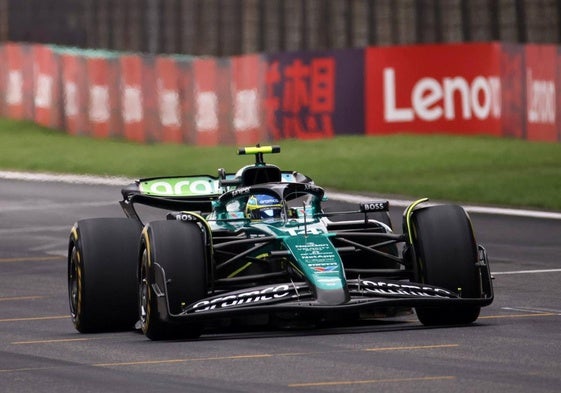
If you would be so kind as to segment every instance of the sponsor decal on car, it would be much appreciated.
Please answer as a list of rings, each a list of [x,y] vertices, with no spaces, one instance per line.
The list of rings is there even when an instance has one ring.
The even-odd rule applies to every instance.
[[[226,295],[202,300],[189,307],[186,311],[188,313],[194,313],[238,306],[250,304],[263,303],[268,303],[289,297],[292,292],[288,284],[281,284],[283,285],[272,286],[256,290],[236,293],[230,293]]]
[[[432,286],[423,286],[412,284],[383,281],[361,280],[360,283],[360,289],[367,293],[385,296],[397,296],[401,297],[405,296],[418,297],[429,297],[452,298],[457,298],[458,295],[446,289]]]
[[[197,177],[164,178],[149,180],[144,180],[139,183],[139,188],[142,193],[147,195],[166,196],[192,196],[215,195],[220,193],[220,188],[217,180],[207,176],[195,176]]]
[[[335,265],[327,266],[311,266],[312,270],[317,273],[329,273],[338,271],[338,265],[334,264]]]

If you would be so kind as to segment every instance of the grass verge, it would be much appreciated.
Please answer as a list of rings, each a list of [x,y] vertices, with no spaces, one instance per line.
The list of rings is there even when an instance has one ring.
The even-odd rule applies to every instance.
[[[374,137],[352,136],[310,141],[281,140],[282,154],[265,156],[265,160],[286,169],[298,170],[313,178],[319,185],[336,190],[398,195],[413,198],[426,196],[432,199],[509,206],[561,210],[561,143],[538,143],[519,140],[487,137],[468,137],[433,135],[400,135]],[[235,146],[202,147],[157,144],[145,145],[122,141],[93,139],[88,137],[72,137],[62,132],[41,127],[32,123],[0,119],[0,169],[141,177],[187,174],[215,174],[219,166],[231,172],[253,161],[252,157],[237,156]]]

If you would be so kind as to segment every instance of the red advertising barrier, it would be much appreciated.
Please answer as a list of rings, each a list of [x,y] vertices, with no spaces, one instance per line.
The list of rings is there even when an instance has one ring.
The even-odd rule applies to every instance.
[[[219,138],[218,134],[219,130],[219,114],[217,88],[217,59],[209,58],[196,59],[193,63],[194,88],[193,90],[195,109],[195,128],[196,132],[195,145],[213,146],[218,144]]]
[[[93,57],[86,60],[88,81],[88,112],[89,130],[92,136],[99,138],[105,138],[119,135],[120,123],[120,117],[118,112],[119,102],[118,65],[114,59],[103,57]]]
[[[34,112],[34,121],[44,126],[55,128],[60,128],[61,124],[61,107],[59,103],[60,91],[60,72],[58,68],[59,62],[55,55],[50,47],[42,45],[35,45],[32,49],[34,60]]]
[[[240,146],[256,144],[267,139],[263,125],[263,109],[261,103],[261,99],[264,95],[264,87],[266,63],[261,55],[249,55],[232,58],[231,68],[232,74],[232,98],[233,102],[232,109],[232,120],[235,137],[235,143]]]
[[[234,97],[232,93],[232,64],[230,59],[226,58],[219,58],[216,62],[216,95],[218,98],[218,144],[227,145],[235,145],[236,143],[235,133],[233,124],[234,106]]]
[[[9,118],[16,119],[24,119],[24,88],[23,65],[23,46],[15,43],[8,43],[4,46],[5,66],[5,92],[4,99],[5,107],[4,112]]]
[[[184,57],[177,57],[176,61],[178,76],[178,80],[181,130],[182,139],[186,144],[196,145],[197,133],[195,125],[196,113],[195,115],[194,86],[194,81],[193,62],[190,58]]]
[[[525,77],[526,99],[526,121],[527,139],[537,141],[557,141],[556,106],[556,101],[557,47],[553,45],[525,45]]]
[[[561,91],[561,47],[558,47],[557,49],[556,66],[557,64],[556,75],[556,92]],[[561,143],[561,97],[556,97],[556,108],[557,130],[557,140]]]
[[[155,66],[155,56],[141,56],[142,64],[142,77],[141,92],[144,117],[144,125],[145,141],[150,143],[155,142],[161,142],[161,125],[160,121],[157,85],[157,78]]]
[[[366,53],[366,134],[383,134],[407,131],[425,133],[453,132],[465,134],[487,133],[494,135],[501,135],[501,112],[499,44],[459,44],[455,45],[423,45],[381,48],[367,48]]]
[[[231,62],[229,58],[217,58],[216,89],[216,93],[218,100],[218,140],[217,144],[230,145],[236,145],[236,140],[234,135],[233,118],[233,110],[234,104],[231,86],[232,82]]]
[[[35,99],[35,90],[34,86],[35,78],[34,79],[35,71],[34,54],[33,49],[37,44],[22,44],[22,65],[23,87],[23,100],[24,118],[33,122],[34,118],[35,107],[34,103]]]
[[[125,55],[120,57],[120,69],[121,81],[120,85],[121,93],[121,104],[122,112],[123,134],[124,138],[134,141],[141,142],[146,141],[145,127],[144,122],[144,114],[142,84],[143,63],[141,57],[137,55]]]
[[[7,116],[5,108],[6,86],[6,77],[8,73],[7,66],[7,61],[5,48],[4,44],[0,43],[0,116]]]
[[[156,57],[155,62],[156,86],[158,102],[158,115],[160,134],[158,140],[167,143],[179,143],[183,142],[180,94],[180,76],[178,66],[174,58],[170,57]]]
[[[89,129],[87,114],[88,112],[88,90],[86,74],[87,71],[85,58],[76,54],[64,53],[59,56],[61,64],[62,72],[62,106],[64,125],[67,132],[73,135],[78,135],[87,134]]]
[[[524,55],[523,46],[515,44],[506,44],[501,46],[500,60],[501,78],[501,123],[502,135],[508,137],[525,138],[526,132],[526,115],[524,95],[525,94],[524,71]]]

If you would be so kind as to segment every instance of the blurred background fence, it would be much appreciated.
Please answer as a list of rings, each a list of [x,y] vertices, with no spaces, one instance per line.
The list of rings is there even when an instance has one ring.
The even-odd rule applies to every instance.
[[[318,50],[385,45],[452,42],[495,41],[523,43],[561,43],[561,0],[0,0],[0,41],[47,43],[89,48],[164,54],[169,53],[196,55],[227,56],[260,52],[271,53],[298,50]]]

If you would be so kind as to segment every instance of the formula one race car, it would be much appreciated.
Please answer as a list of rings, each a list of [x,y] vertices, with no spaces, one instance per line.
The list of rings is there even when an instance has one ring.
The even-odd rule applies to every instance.
[[[255,154],[255,162],[232,174],[219,169],[217,177],[207,175],[141,179],[123,189],[121,205],[126,217],[85,219],[77,222],[71,230],[68,253],[68,283],[71,318],[80,333],[139,328],[151,339],[196,338],[209,325],[235,319],[250,319],[254,316],[283,321],[303,319],[326,322],[336,318],[351,319],[389,309],[415,309],[419,320],[426,325],[470,324],[478,318],[481,308],[493,302],[493,291],[486,252],[475,240],[470,220],[464,209],[456,205],[427,205],[422,198],[406,208],[403,215],[403,233],[393,233],[387,201],[366,201],[351,211],[326,211],[322,204],[326,198],[323,190],[308,177],[296,171],[284,171],[263,161],[264,154],[281,152],[277,146],[239,148],[239,154]],[[164,219],[146,220],[155,211]]]

